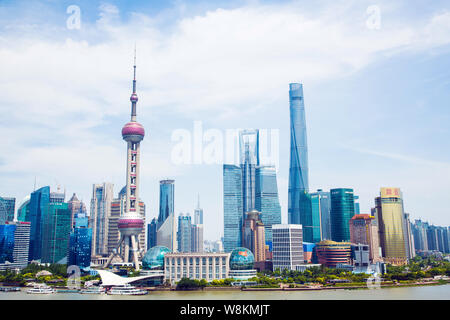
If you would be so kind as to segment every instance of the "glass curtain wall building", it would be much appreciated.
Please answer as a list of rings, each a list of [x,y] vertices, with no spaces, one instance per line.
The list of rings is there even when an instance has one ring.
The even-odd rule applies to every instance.
[[[0,223],[2,223],[5,221],[14,221],[15,207],[16,199],[11,197],[0,197]]]
[[[288,200],[288,224],[303,224],[303,238],[305,242],[313,242],[313,223],[311,205],[309,194],[308,163],[308,158],[307,139],[303,87],[301,83],[291,83],[289,92],[290,112],[290,162],[289,177]]]
[[[17,211],[17,220],[23,222],[29,222],[30,220],[30,195],[27,195],[22,201],[22,202],[19,206],[18,210]]]
[[[375,199],[375,216],[379,226],[380,244],[382,250],[382,254],[385,262],[395,265],[403,265],[407,263],[407,252],[404,227],[404,217],[403,202],[400,190],[399,188],[381,188],[380,196]]]
[[[178,247],[178,251],[181,252],[191,252],[191,230],[192,226],[191,217],[187,214],[186,216],[182,215],[181,214],[178,218],[178,230],[177,235]]]
[[[157,237],[157,219],[155,218],[153,218],[151,222],[147,226],[147,250],[148,250],[157,245],[156,243]]]
[[[162,225],[169,216],[174,214],[174,180],[161,180],[160,183],[160,204],[159,208],[158,225]]]
[[[223,178],[224,208],[224,237],[223,244],[225,252],[230,252],[235,248],[240,247],[242,242],[241,235],[241,228],[243,221],[243,212],[242,179],[242,171],[239,166],[223,164]]]
[[[35,260],[41,260],[42,229],[42,223],[43,217],[48,208],[50,201],[50,186],[45,186],[35,191],[30,195],[29,212],[29,221],[31,224],[30,235],[29,258],[30,261]]]
[[[331,240],[331,223],[330,219],[331,201],[330,192],[326,192],[321,189],[318,189],[317,192],[310,194],[311,200],[311,205],[313,221],[313,240],[317,240],[319,235],[317,231],[317,226],[321,227],[320,228],[320,240],[318,241],[314,241],[314,243],[324,240]]]
[[[84,213],[80,207],[81,210],[73,216],[73,220],[70,220],[74,223],[74,227],[70,233],[69,248],[68,265],[76,265],[82,268],[86,268],[90,266],[91,256],[92,230],[91,228],[88,228],[88,218],[85,212]]]
[[[332,240],[337,242],[346,241],[350,241],[350,234],[349,225],[350,219],[354,216],[355,212],[354,199],[354,194],[353,189],[345,188],[339,188],[330,190],[331,198],[331,209],[330,213],[331,221],[331,236]]]
[[[256,167],[259,166],[259,130],[242,130],[239,134],[240,158],[240,163],[242,171],[242,185],[243,189],[242,193],[243,201],[243,214],[254,209],[255,209],[255,173]]]
[[[174,253],[177,249],[176,222],[174,211],[174,180],[161,180],[160,183],[160,199],[159,214],[157,224],[157,246],[164,246],[168,248]]]
[[[0,225],[0,270],[11,269],[17,268],[21,269],[26,267],[28,263],[28,259],[30,238],[30,222],[8,222],[6,224]]]
[[[256,168],[255,205],[255,209],[261,213],[261,220],[264,225],[265,231],[265,239],[266,243],[272,243],[272,225],[277,224],[281,224],[281,207],[279,203],[278,190],[277,185],[276,170],[274,166],[261,166]]]
[[[63,259],[68,257],[70,233],[71,229],[71,212],[68,207],[68,203],[50,203],[43,216],[42,225],[42,243],[41,250],[42,254],[41,261],[43,263],[58,263]]]

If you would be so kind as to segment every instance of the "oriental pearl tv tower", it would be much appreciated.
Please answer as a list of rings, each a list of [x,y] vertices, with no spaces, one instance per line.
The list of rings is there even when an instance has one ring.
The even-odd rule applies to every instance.
[[[130,262],[131,257],[136,270],[139,270],[139,262],[138,258],[139,250],[139,244],[138,237],[142,230],[144,225],[144,221],[139,209],[139,176],[140,154],[140,142],[143,140],[145,133],[144,127],[136,121],[136,106],[138,99],[136,92],[136,52],[135,50],[134,61],[134,66],[133,91],[130,98],[131,104],[131,121],[125,124],[122,130],[122,137],[127,143],[126,199],[124,209],[122,214],[118,221],[118,228],[120,232],[120,239],[116,251],[120,250],[122,243],[124,244],[124,252],[121,253],[124,263]],[[105,266],[109,265],[114,255],[114,252],[109,258]],[[130,258],[130,249],[132,254]]]

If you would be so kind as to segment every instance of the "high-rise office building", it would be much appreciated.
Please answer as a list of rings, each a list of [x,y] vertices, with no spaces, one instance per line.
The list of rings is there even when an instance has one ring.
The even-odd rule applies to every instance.
[[[107,254],[110,255],[115,252],[117,245],[120,240],[120,234],[118,226],[118,222],[122,214],[123,209],[125,205],[125,197],[126,193],[119,193],[119,197],[112,200],[109,215],[107,219],[108,220],[107,225],[108,229],[107,234]]]
[[[360,214],[360,207],[359,200],[359,196],[354,195],[354,214]]]
[[[189,214],[184,215],[180,214],[178,218],[178,230],[177,235],[178,251],[181,252],[191,252],[191,233],[192,223],[191,218]]]
[[[57,191],[55,192],[51,192],[50,195],[50,203],[64,203],[65,201],[65,192],[60,192],[60,187],[58,184],[57,189]]]
[[[261,219],[261,213],[256,210],[252,210],[246,213],[242,228],[242,246],[252,251],[256,262],[265,261],[266,257],[265,253],[266,249],[265,232],[265,227]]]
[[[374,217],[368,214],[355,214],[350,220],[349,224],[350,236],[350,241],[354,244],[364,244],[369,246],[369,257],[371,262],[374,263],[382,261],[379,252],[379,240],[378,227],[375,221]]]
[[[291,83],[289,92],[290,112],[290,162],[289,177],[288,200],[288,224],[302,224],[303,228],[303,239],[308,242],[313,242],[313,233],[311,203],[309,195],[308,160],[307,137],[306,130],[305,109],[304,105],[303,86],[299,83]]]
[[[193,224],[191,227],[191,252],[203,252],[203,225],[201,224]]]
[[[0,225],[0,270],[11,269],[23,269],[28,265],[28,261],[30,238],[30,229],[31,225],[30,222],[14,222],[6,221],[5,224]]]
[[[241,228],[243,220],[243,214],[242,207],[243,209],[242,184],[242,172],[239,166],[224,164],[223,167],[223,178],[224,210],[224,237],[223,246],[225,252],[231,252],[233,249],[241,246]]]
[[[0,223],[4,223],[6,221],[14,221],[15,213],[15,209],[16,199],[12,197],[1,197],[0,195]]]
[[[407,253],[407,257],[408,259],[412,259],[415,255],[415,251],[413,237],[409,215],[408,213],[404,213],[404,217],[403,224],[404,222],[403,228],[405,241],[405,245]]]
[[[199,224],[203,225],[203,210],[200,206],[200,196],[198,196],[197,208],[194,211],[194,224]]]
[[[302,225],[294,224],[279,224],[272,226],[273,236],[272,250],[273,258],[272,257],[274,271],[278,269],[281,270],[285,269],[290,270],[295,270],[297,265],[302,265],[304,262],[303,248]]]
[[[41,263],[61,263],[61,260],[68,257],[69,245],[69,240],[71,228],[71,212],[68,208],[68,203],[55,202],[49,204],[42,218],[42,234],[41,257]]]
[[[176,222],[174,208],[174,180],[161,180],[160,183],[160,200],[158,221],[157,240],[157,246],[164,246],[168,248],[173,252],[177,251]]]
[[[322,189],[318,189],[317,192],[310,193],[311,203],[312,217],[312,221],[313,239],[314,243],[318,242],[322,240],[331,240],[331,223],[330,219],[331,201],[330,193],[322,191]]]
[[[17,220],[23,222],[30,221],[30,195],[27,195],[21,202],[17,211]]]
[[[349,221],[354,215],[354,198],[353,189],[342,188],[330,189],[331,205],[330,215],[331,225],[331,236],[332,240],[337,242],[346,241],[350,241]]]
[[[69,246],[68,265],[76,265],[83,269],[90,267],[91,257],[92,235],[92,229],[88,227],[88,218],[86,213],[81,206],[78,212],[74,214],[73,221],[74,225],[72,230],[70,234]]]
[[[90,225],[92,229],[93,244],[92,245],[92,256],[108,256],[108,223],[111,212],[111,203],[114,197],[113,192],[113,183],[104,183],[102,184],[94,184],[92,194],[90,214]]]
[[[416,252],[419,252],[428,251],[427,233],[426,229],[428,225],[420,220],[420,219],[416,220],[413,226],[413,235],[415,248]]]
[[[153,218],[151,222],[147,225],[147,250],[148,250],[157,245],[157,219],[155,218]]]
[[[242,184],[243,210],[243,214],[255,208],[255,202],[256,190],[255,185],[256,167],[259,166],[259,131],[251,129],[247,130],[241,130],[239,133],[240,159],[240,164],[242,172]]]
[[[261,213],[261,220],[265,229],[265,240],[268,244],[272,242],[272,225],[277,224],[281,224],[281,207],[279,202],[277,182],[276,174],[276,170],[274,166],[260,166],[255,169],[256,174],[255,203],[255,209]]]
[[[376,218],[379,227],[380,243],[382,250],[382,254],[385,262],[395,265],[403,265],[407,263],[407,257],[408,259],[404,228],[404,219],[403,202],[400,190],[399,188],[381,188],[380,195],[379,197],[375,198],[375,210]]]
[[[45,186],[31,193],[30,197],[29,210],[29,221],[27,221],[31,223],[30,232],[29,261],[42,259],[41,258],[42,232],[42,222],[44,214],[48,210],[48,206],[50,202],[50,186]]]
[[[69,201],[68,202],[68,207],[71,212],[71,225],[73,229],[75,222],[74,220],[75,214],[79,212],[81,207],[83,212],[86,212],[86,207],[84,203],[78,199],[75,193],[73,193],[73,195]]]

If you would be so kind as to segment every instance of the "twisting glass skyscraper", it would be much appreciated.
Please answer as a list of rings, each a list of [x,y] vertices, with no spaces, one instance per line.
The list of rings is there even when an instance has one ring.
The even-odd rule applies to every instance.
[[[306,129],[305,112],[302,83],[291,83],[289,92],[290,106],[290,164],[289,179],[288,202],[288,220],[289,224],[303,224],[303,239],[307,242],[313,242],[313,223],[310,198],[308,193],[309,189],[308,170],[308,163],[307,142]]]

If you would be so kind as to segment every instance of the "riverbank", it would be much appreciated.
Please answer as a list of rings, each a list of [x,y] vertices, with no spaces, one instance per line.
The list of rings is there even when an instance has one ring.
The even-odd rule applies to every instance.
[[[369,288],[366,283],[359,285],[329,285],[325,286],[317,285],[306,286],[302,286],[291,288],[286,286],[284,287],[267,288],[257,287],[209,287],[200,288],[192,290],[176,290],[176,287],[155,287],[145,288],[146,290],[151,291],[175,291],[179,292],[186,291],[205,291],[209,292],[216,291],[218,292],[223,291],[264,291],[268,292],[275,291],[308,291],[329,290],[348,289],[346,290],[365,289],[370,289],[375,286]],[[428,282],[419,281],[411,283],[382,283],[376,288],[390,288],[413,287],[430,286],[443,285],[450,284],[450,279],[445,281],[426,281]]]

